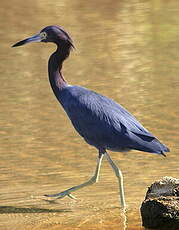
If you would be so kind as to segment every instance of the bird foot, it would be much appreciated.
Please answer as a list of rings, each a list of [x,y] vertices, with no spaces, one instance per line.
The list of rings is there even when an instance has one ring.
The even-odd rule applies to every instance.
[[[65,198],[63,197],[67,196],[72,199],[78,199],[76,197],[71,194],[68,190],[65,190],[65,191],[55,194],[46,195],[46,194],[43,196],[51,198],[60,199]]]

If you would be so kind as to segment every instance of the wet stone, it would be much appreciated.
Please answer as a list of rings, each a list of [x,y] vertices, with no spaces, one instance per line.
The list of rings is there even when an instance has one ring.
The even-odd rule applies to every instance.
[[[142,224],[146,229],[171,230],[179,230],[179,179],[174,178],[170,177],[165,177],[153,183],[148,189],[145,199],[142,204],[141,207]]]

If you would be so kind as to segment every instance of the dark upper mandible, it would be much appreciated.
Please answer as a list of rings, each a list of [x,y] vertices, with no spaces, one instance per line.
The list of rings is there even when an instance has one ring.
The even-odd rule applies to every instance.
[[[57,44],[58,45],[62,44],[66,45],[65,44],[69,45],[74,48],[73,42],[69,35],[62,27],[54,25],[50,26],[48,26],[44,28],[37,34],[33,36],[16,43],[16,44],[13,45],[13,47],[19,46],[32,42],[52,42]]]

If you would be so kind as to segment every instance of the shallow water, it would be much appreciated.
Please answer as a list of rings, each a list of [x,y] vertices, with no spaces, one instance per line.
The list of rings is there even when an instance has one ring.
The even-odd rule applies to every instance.
[[[0,10],[1,39],[0,66],[1,102],[0,131],[1,136],[0,143],[0,203],[0,229],[37,229],[46,229],[50,230],[63,229],[124,229],[123,224],[124,219],[119,208],[117,185],[116,179],[106,161],[103,162],[99,183],[75,193],[78,200],[62,199],[55,203],[45,201],[41,196],[45,194],[59,192],[67,188],[85,181],[92,175],[96,164],[97,151],[82,140],[74,130],[64,112],[56,100],[50,88],[47,73],[47,58],[54,49],[54,44],[32,44],[22,47],[11,49],[11,45],[20,40],[36,33],[44,26],[54,24],[61,25],[70,33],[73,38],[76,48],[64,66],[64,75],[71,84],[80,85],[89,88],[114,99],[124,106],[131,112],[154,134],[172,150],[166,158],[151,154],[135,151],[127,153],[111,153],[111,156],[120,167],[124,175],[126,200],[128,205],[127,218],[127,230],[142,229],[140,215],[140,206],[149,185],[154,181],[164,176],[178,177],[179,127],[179,51],[179,1],[173,1],[126,1],[112,0],[88,1],[76,0],[50,1],[41,0],[22,1],[13,0],[2,2]]]

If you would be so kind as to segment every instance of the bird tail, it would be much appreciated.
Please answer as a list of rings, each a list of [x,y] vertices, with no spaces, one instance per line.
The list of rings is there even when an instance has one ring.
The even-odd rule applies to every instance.
[[[158,139],[153,136],[149,136],[144,134],[144,135],[136,133],[131,134],[134,135],[133,138],[135,135],[135,142],[133,148],[137,150],[142,151],[153,153],[160,154],[166,157],[165,152],[170,152],[169,148],[165,145],[161,143]]]
[[[157,153],[162,155],[166,157],[165,152],[170,152],[169,148],[164,144],[160,142],[156,137],[151,143],[152,146],[151,147],[152,152],[151,150],[152,153]]]

